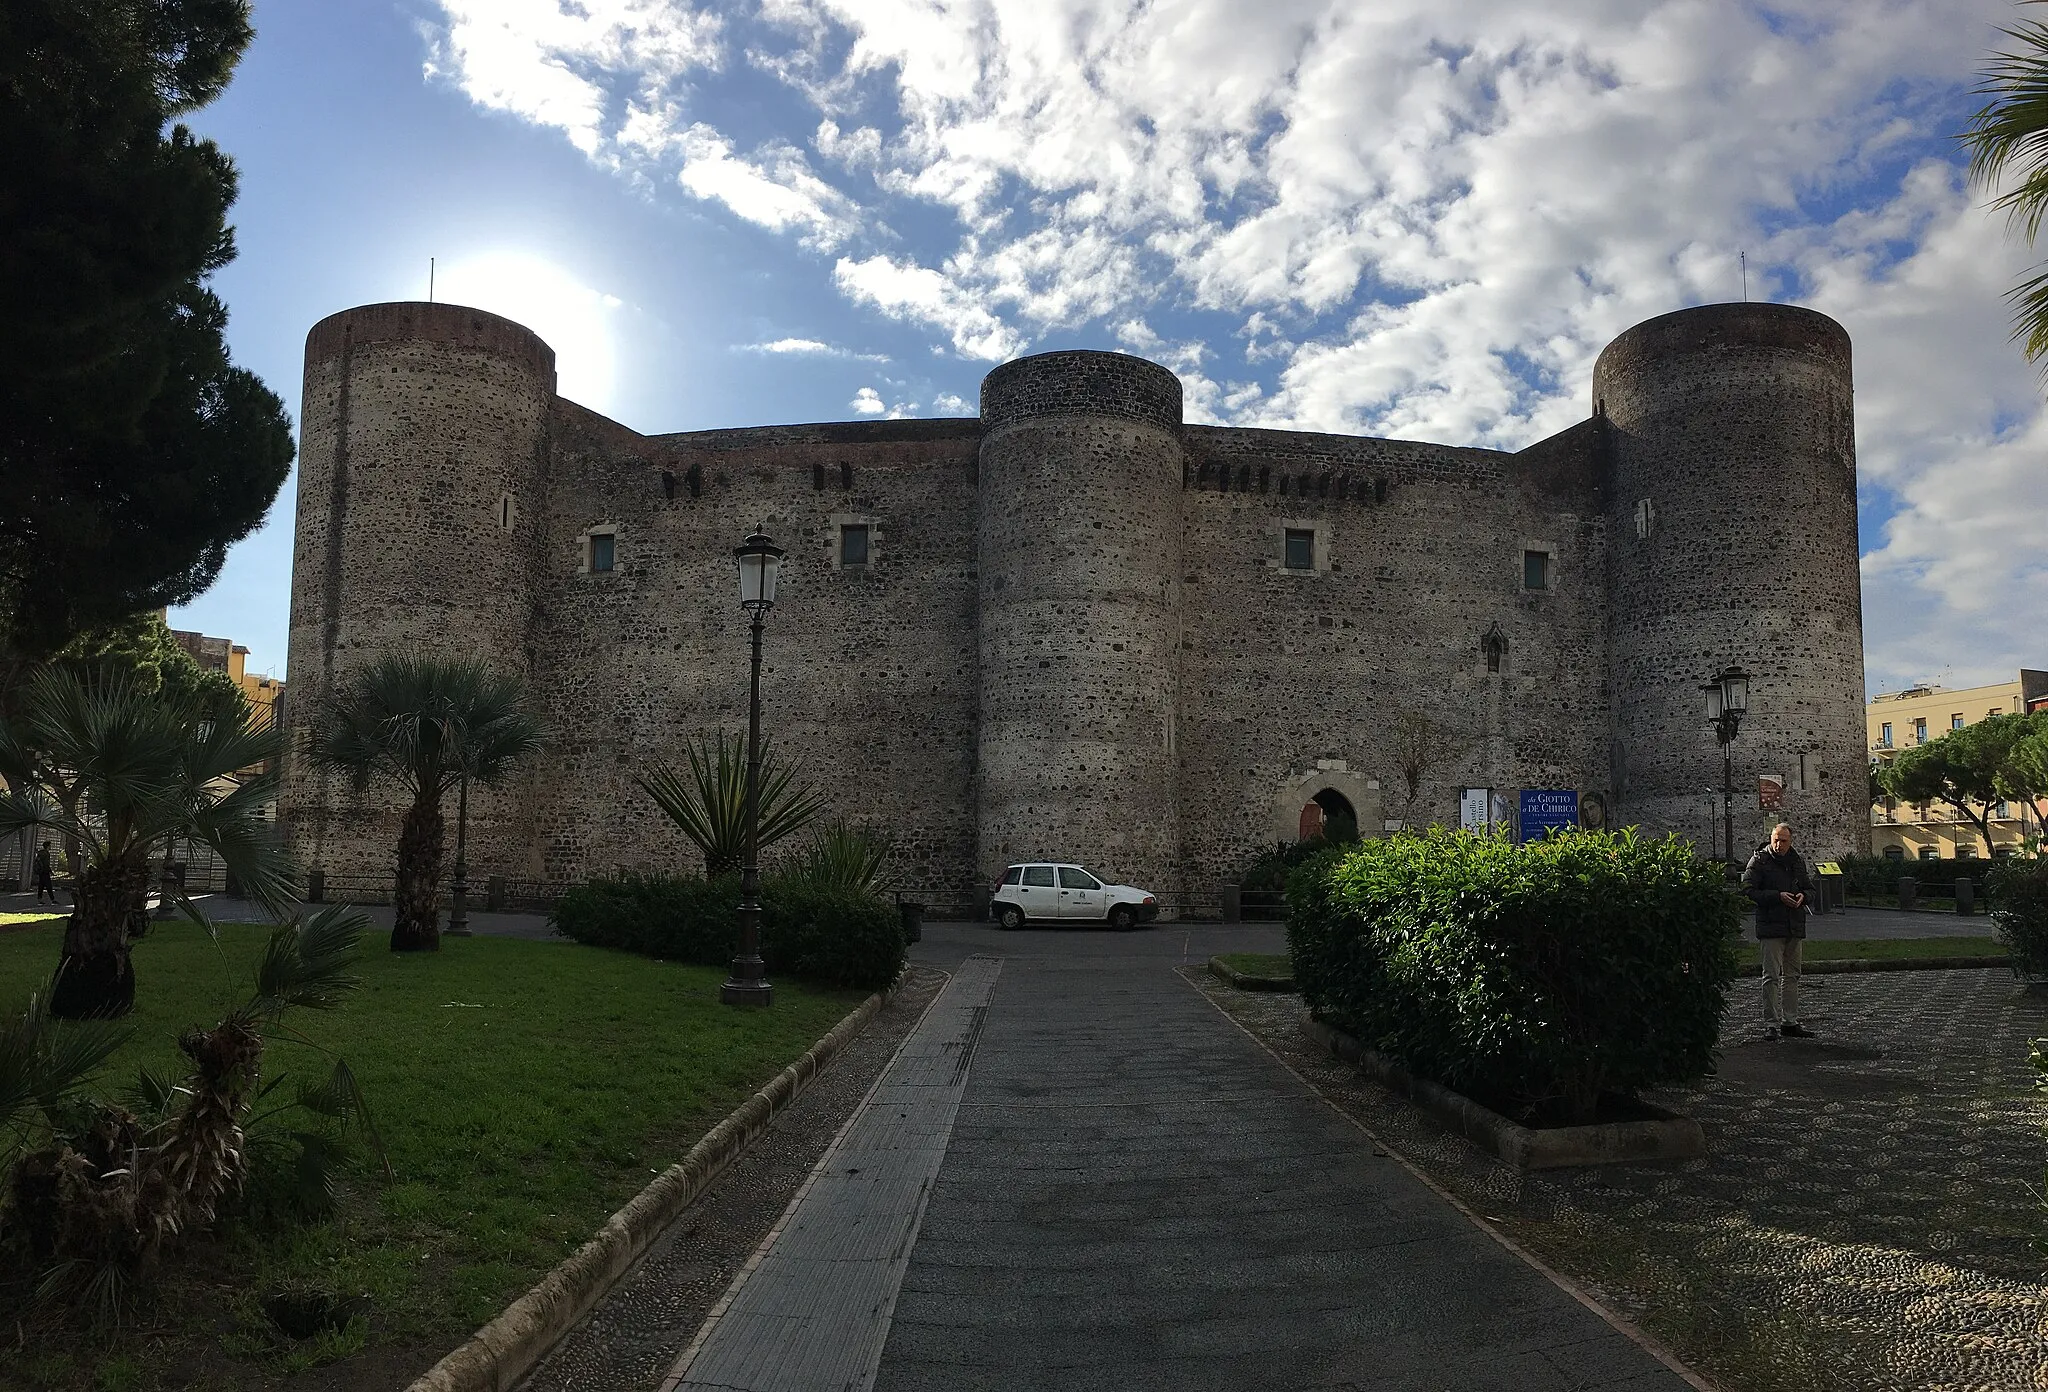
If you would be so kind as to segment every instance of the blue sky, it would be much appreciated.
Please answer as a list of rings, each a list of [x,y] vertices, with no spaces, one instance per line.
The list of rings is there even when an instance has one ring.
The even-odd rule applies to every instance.
[[[297,408],[303,336],[315,320],[358,303],[425,297],[430,256],[438,295],[520,318],[556,347],[563,393],[645,432],[870,416],[972,414],[980,377],[1016,353],[1082,345],[1138,351],[1181,374],[1191,418],[1516,448],[1583,418],[1593,357],[1628,324],[1685,305],[1738,297],[1744,252],[1751,296],[1808,304],[1842,320],[1856,345],[1867,656],[1871,687],[1998,680],[2048,659],[2036,610],[2048,524],[2048,418],[2036,376],[2010,344],[2002,292],[2030,261],[1963,180],[1953,134],[1974,104],[1968,87],[2013,9],[2005,0],[1532,0],[1515,7],[1465,0],[742,0],[715,6],[635,0],[365,0],[332,6],[258,0],[256,40],[227,96],[193,119],[242,169],[238,260],[220,274],[234,352]],[[289,486],[262,531],[236,547],[218,584],[172,620],[248,644],[253,668],[283,673],[293,505]]]

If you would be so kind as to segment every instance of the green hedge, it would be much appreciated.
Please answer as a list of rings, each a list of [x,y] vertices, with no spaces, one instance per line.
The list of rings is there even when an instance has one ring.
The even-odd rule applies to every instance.
[[[1956,878],[1969,878],[1981,894],[1993,867],[1997,862],[1985,858],[1903,859],[1893,860],[1879,855],[1842,857],[1839,862],[1847,882],[1848,893],[1866,896],[1888,896],[1896,893],[1898,879],[1902,877],[1915,878],[1921,896],[1952,897]]]
[[[1673,837],[1658,841],[1620,833],[1570,832],[1524,844],[1436,829],[1329,851],[1304,863],[1290,878],[1288,934],[1297,983],[1314,1013],[1408,1068],[1529,1123],[1550,1124],[1591,1120],[1601,1096],[1690,1083],[1710,1069],[1727,992],[1735,976],[1737,934],[1747,902],[1727,886],[1722,870]]]
[[[740,884],[737,874],[710,880],[694,877],[628,874],[591,881],[570,891],[557,904],[550,919],[557,931],[579,942],[622,949],[657,958],[716,966],[729,964],[735,952]],[[900,916],[894,905],[869,892],[815,886],[793,877],[779,877],[763,883],[761,953],[770,974],[859,988],[880,989],[893,981],[904,963],[906,946]]]
[[[2014,969],[2027,976],[2048,977],[2048,859],[2013,858],[1997,862],[1990,879],[1991,913],[1995,929],[2011,957]]]

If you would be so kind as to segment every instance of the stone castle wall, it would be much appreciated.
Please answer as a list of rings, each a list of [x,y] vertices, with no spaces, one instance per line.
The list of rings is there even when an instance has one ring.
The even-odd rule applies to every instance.
[[[1827,854],[1861,843],[1861,666],[1847,342],[1830,320],[1777,306],[1711,306],[1640,325],[1602,357],[1590,419],[1519,454],[1322,434],[1184,426],[1173,375],[1127,355],[1059,352],[1005,364],[984,383],[981,419],[828,424],[644,436],[554,396],[552,355],[518,325],[451,306],[391,305],[335,315],[309,338],[291,648],[295,725],[370,653],[406,648],[480,653],[528,678],[549,729],[548,749],[511,787],[472,798],[474,870],[561,883],[622,869],[695,869],[695,855],[634,780],[699,732],[746,729],[746,635],[730,551],[758,525],[790,550],[764,645],[763,728],[838,814],[896,838],[895,885],[963,890],[1025,855],[1069,857],[1173,899],[1212,892],[1258,847],[1293,837],[1301,804],[1325,789],[1343,794],[1369,834],[1391,819],[1453,821],[1459,786],[1570,787],[1607,796],[1617,817],[1707,841],[1719,756],[1698,709],[1698,682],[1732,659],[1760,673],[1741,771],[1809,772],[1789,796],[1805,843]],[[292,755],[284,801],[294,851],[336,881],[388,879],[399,804],[390,790],[341,788]],[[1425,716],[1454,741],[1409,806],[1392,739],[1401,715]],[[835,543],[845,521],[870,527],[870,564],[842,570]],[[1288,528],[1314,533],[1312,569],[1282,565]],[[587,569],[592,530],[614,536],[614,570]],[[1551,556],[1549,588],[1523,587],[1524,552]],[[1647,497],[1657,522],[1638,538],[1635,505]],[[1506,645],[1492,671],[1486,635]]]

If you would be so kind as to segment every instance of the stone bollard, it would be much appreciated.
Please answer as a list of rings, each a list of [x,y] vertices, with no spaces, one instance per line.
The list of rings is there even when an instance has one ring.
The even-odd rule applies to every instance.
[[[1916,907],[1918,885],[1916,878],[1901,876],[1897,883],[1898,907],[1903,910],[1910,910]]]
[[[502,875],[491,875],[486,878],[485,907],[487,912],[503,912],[507,897],[507,884],[506,877]]]
[[[1955,908],[1959,916],[1974,916],[1974,882],[1968,877],[1960,877],[1955,881],[1954,890]]]
[[[1242,921],[1241,895],[1241,886],[1233,883],[1222,885],[1220,892],[1221,920],[1226,923],[1238,923]]]
[[[316,904],[324,902],[325,874],[323,870],[314,869],[307,872],[306,881],[306,902]]]

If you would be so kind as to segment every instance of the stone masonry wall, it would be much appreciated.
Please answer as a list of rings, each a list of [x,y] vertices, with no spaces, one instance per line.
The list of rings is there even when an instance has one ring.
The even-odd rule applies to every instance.
[[[1453,738],[1460,752],[1427,775],[1409,821],[1455,821],[1460,786],[1602,788],[1605,721],[1605,528],[1588,488],[1560,492],[1516,455],[1415,443],[1252,430],[1189,427],[1183,578],[1187,615],[1180,703],[1182,801],[1187,862],[1197,884],[1220,882],[1256,848],[1293,837],[1300,806],[1326,787],[1345,795],[1368,835],[1403,814],[1406,795],[1391,742],[1395,723],[1404,711],[1426,716]],[[1524,549],[1555,547],[1552,588],[1536,594],[1522,589]],[[1314,570],[1284,568],[1284,532],[1290,528],[1314,532]],[[1501,672],[1489,672],[1481,638],[1496,623],[1508,641]]]
[[[501,669],[529,675],[534,509],[544,459],[545,423],[554,400],[554,355],[535,334],[508,320],[456,305],[405,303],[355,309],[323,320],[309,333],[304,386],[288,660],[294,686],[282,797],[288,843],[301,865],[323,869],[336,889],[388,890],[405,797],[381,780],[359,791],[347,779],[315,769],[302,751],[309,721],[326,696],[378,654],[410,650],[481,657]],[[504,874],[535,875],[530,793],[522,777],[500,793],[473,790],[470,811],[471,858]]]
[[[1738,662],[1753,673],[1749,714],[1734,745],[1735,853],[1745,857],[1782,817],[1817,860],[1868,847],[1868,814],[1850,344],[1839,324],[1811,311],[1783,305],[1731,304],[1689,309],[1635,326],[1608,347],[1595,367],[1594,400],[1614,435],[1611,659],[1616,699],[1611,757],[1622,792],[1621,815],[1650,829],[1679,831],[1704,847],[1714,840],[1723,765],[1698,688],[1725,665]],[[1759,808],[1758,777],[1765,773],[1786,779],[1784,811]]]
[[[789,549],[763,649],[763,729],[837,815],[893,835],[892,887],[964,890],[1022,855],[1072,858],[1171,898],[1207,894],[1261,847],[1294,836],[1301,805],[1327,789],[1344,795],[1369,835],[1390,819],[1453,821],[1461,785],[1606,791],[1619,821],[1682,831],[1704,848],[1717,760],[1696,686],[1727,660],[1759,674],[1737,765],[1742,842],[1759,831],[1754,774],[1783,772],[1794,827],[1822,855],[1860,843],[1865,821],[1853,427],[1847,340],[1830,320],[1780,306],[1711,306],[1652,321],[1618,338],[1596,368],[1593,417],[1518,454],[1321,434],[1183,426],[1172,374],[1124,354],[1055,353],[1006,364],[984,382],[981,420],[870,422],[642,435],[553,395],[553,354],[519,325],[455,306],[385,304],[330,317],[309,335],[291,621],[295,740],[327,691],[381,651],[471,652],[530,679],[550,735],[546,751],[507,788],[472,796],[473,871],[564,883],[620,869],[697,870],[701,861],[634,781],[701,731],[745,734],[748,639],[730,552],[757,525]],[[358,795],[290,753],[282,798],[293,852],[337,883],[386,884],[402,806],[388,787]],[[1405,712],[1429,718],[1453,744],[1407,808],[1392,733]],[[868,527],[869,562],[841,565],[842,525]],[[1312,533],[1312,566],[1284,565],[1287,530]],[[1548,557],[1548,585],[1524,587],[1524,553]],[[590,569],[595,533],[612,537],[614,569]]]
[[[758,524],[786,548],[777,603],[766,619],[762,680],[763,727],[779,757],[795,763],[835,816],[890,831],[897,845],[888,872],[893,884],[963,886],[972,876],[976,577],[972,543],[976,430],[972,421],[893,422],[704,432],[644,438],[565,403],[557,415],[547,514],[538,688],[553,737],[539,766],[538,853],[547,879],[568,882],[621,869],[702,871],[701,858],[633,780],[657,758],[684,767],[684,742],[697,732],[747,732],[748,625],[738,600],[732,551]],[[838,522],[863,521],[870,527],[870,561],[860,570],[837,566]],[[584,537],[593,526],[615,531],[615,569],[607,575],[584,571]]]

